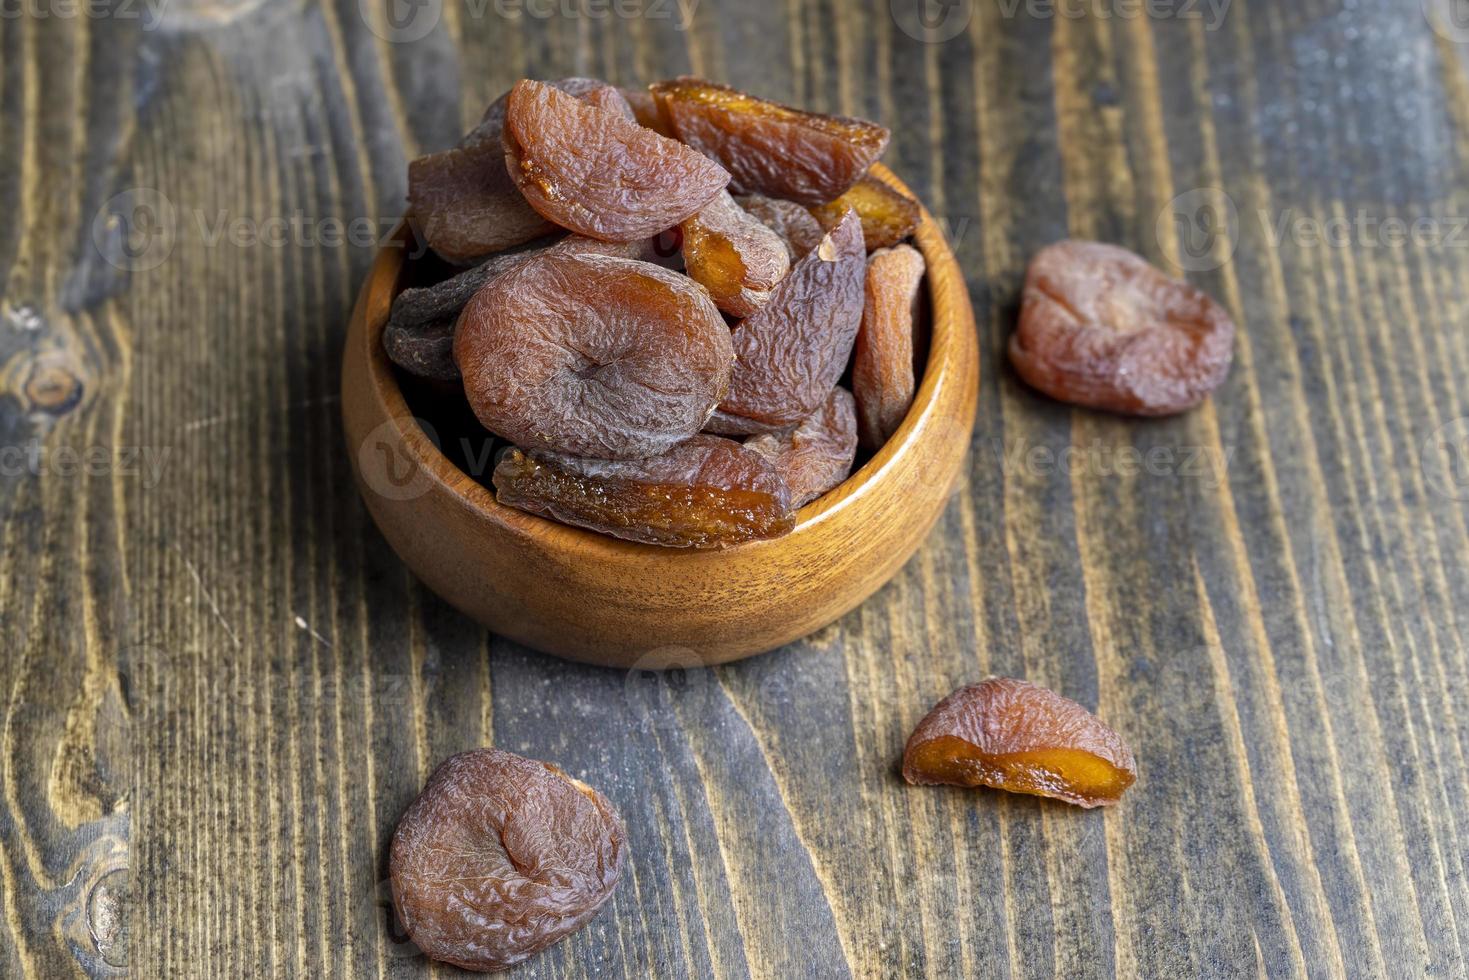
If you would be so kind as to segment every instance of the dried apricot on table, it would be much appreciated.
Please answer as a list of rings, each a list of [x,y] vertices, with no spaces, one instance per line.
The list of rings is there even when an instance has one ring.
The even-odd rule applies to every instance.
[[[669,126],[682,141],[719,162],[732,175],[731,190],[738,193],[755,192],[812,206],[828,202],[846,192],[884,151],[891,135],[885,127],[866,120],[807,112],[740,92],[729,87],[697,78],[684,77],[654,84],[650,87]]]
[[[1214,300],[1186,282],[1172,279],[1135,254],[1113,245],[1081,241],[1063,241],[1040,251],[1029,265],[1018,328],[1009,342],[1009,360],[1025,382],[1059,401],[1131,415],[1156,416],[1176,414],[1200,404],[1227,376],[1232,361],[1235,323]]]
[[[409,164],[408,195],[414,226],[434,251],[451,262],[464,263],[509,248],[554,231],[556,226],[531,208],[519,191],[506,168],[502,134],[508,92],[488,107],[479,124],[452,149],[418,158]],[[548,83],[560,90],[605,108],[621,105],[619,110],[631,118],[632,112],[616,89],[596,79],[568,78]]]
[[[861,321],[866,257],[859,219],[853,211],[783,278],[768,303],[734,329],[735,364],[728,393],[712,426],[727,434],[759,433],[797,425],[823,405],[845,368]]]
[[[750,315],[768,300],[772,291],[790,269],[790,256],[783,241],[761,222],[738,206],[726,191],[720,191],[708,205],[681,223],[683,252],[687,274],[708,289],[716,305],[730,315],[743,318]]]
[[[716,548],[787,533],[793,525],[789,488],[770,459],[734,441],[707,435],[697,435],[660,456],[640,460],[606,461],[534,451],[510,450],[499,459],[493,477],[499,503],[628,540],[671,547]]]
[[[615,811],[599,792],[551,765],[492,748],[454,755],[439,766],[397,825],[390,850],[390,872],[394,909],[411,939],[428,957],[472,970],[490,971],[507,969],[585,925],[611,896],[625,862],[625,831]]]
[[[913,784],[947,784],[971,787],[983,785],[1012,792],[1050,797],[1088,808],[1115,804],[1137,777],[1133,754],[1117,733],[1081,705],[1047,689],[1021,680],[994,678],[960,689],[944,699],[923,719],[908,740],[903,759],[903,777]]]
[[[885,182],[869,174],[862,177],[846,192],[832,201],[812,208],[812,213],[826,230],[832,228],[849,207],[855,209],[861,218],[867,250],[871,251],[895,245],[907,238],[914,232],[920,220],[921,210],[917,201],[890,186]]]
[[[627,241],[656,235],[700,210],[728,183],[729,175],[717,164],[688,147],[641,126],[619,113],[597,108],[546,85],[528,79],[518,82],[511,92],[506,109],[503,138],[508,169],[530,206],[550,221],[586,236],[611,241]]]
[[[661,454],[698,431],[728,387],[733,356],[729,329],[704,290],[688,278],[649,263],[605,255],[564,253],[551,249],[494,278],[472,298],[459,318],[453,349],[470,405],[485,428],[523,447],[608,459],[636,459]]]
[[[794,202],[777,199],[758,194],[750,194],[737,197],[735,202],[782,238],[793,262],[802,258],[819,244],[824,235],[825,231],[810,210]]]
[[[772,459],[791,490],[791,507],[799,508],[842,483],[850,473],[858,445],[856,412],[852,395],[840,386],[832,391],[825,405],[795,429],[785,433],[757,435],[747,440],[745,446]]]
[[[853,360],[852,380],[863,447],[875,452],[894,434],[911,406],[915,392],[914,337],[925,264],[922,254],[905,243],[875,252],[869,257],[865,283],[865,302]]]

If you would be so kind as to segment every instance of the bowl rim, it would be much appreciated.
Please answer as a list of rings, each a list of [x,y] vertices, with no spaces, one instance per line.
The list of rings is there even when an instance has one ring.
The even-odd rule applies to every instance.
[[[384,415],[421,472],[461,507],[517,533],[550,551],[571,551],[592,559],[730,556],[769,547],[833,519],[867,495],[878,491],[885,475],[914,450],[948,387],[964,384],[961,332],[975,333],[973,310],[961,271],[940,227],[920,200],[920,221],[913,234],[914,246],[925,256],[925,289],[928,295],[929,349],[921,380],[902,423],[884,445],[839,485],[799,509],[793,530],[777,538],[751,541],[713,550],[679,549],[621,539],[500,504],[490,489],[454,464],[430,438],[407,402],[381,340],[394,298],[399,294],[410,229],[407,219],[400,222],[374,261],[359,305],[363,307],[368,378]],[[904,182],[882,163],[874,163],[869,172],[889,186],[917,200]]]

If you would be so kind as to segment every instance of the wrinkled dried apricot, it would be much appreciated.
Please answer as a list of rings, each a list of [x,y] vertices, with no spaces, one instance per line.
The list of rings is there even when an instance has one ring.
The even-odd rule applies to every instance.
[[[1087,808],[1114,804],[1137,777],[1134,756],[1118,734],[1081,705],[1044,688],[1016,679],[995,678],[959,689],[943,700],[923,719],[908,740],[903,759],[903,777],[913,784],[948,784],[971,787],[982,785],[1017,793],[1051,797]]]
[[[627,119],[624,115],[597,108],[546,85],[527,79],[516,83],[507,102],[503,139],[508,170],[530,206],[548,220],[584,235],[608,241],[626,241],[653,236],[682,221],[707,204],[728,183],[729,175],[719,166],[685,146]]]
[[[588,104],[598,108],[618,114],[629,122],[638,123],[637,116],[629,102],[618,88],[605,84],[600,84],[584,93],[569,92]]]
[[[802,258],[819,244],[825,232],[811,211],[794,202],[772,198],[757,194],[738,196],[735,202],[782,238],[793,262]]]
[[[418,158],[409,164],[408,195],[413,225],[430,247],[447,260],[461,264],[529,241],[554,231],[556,226],[532,209],[518,190],[506,168],[502,131],[508,92],[489,106],[479,124],[452,149]],[[595,79],[569,78],[548,83],[560,90],[604,108],[612,107],[632,118],[632,112],[615,88]]]
[[[490,281],[471,300],[459,318],[454,347],[469,404],[485,428],[523,447],[608,459],[634,459],[656,455],[698,432],[728,386],[733,355],[728,327],[703,289],[689,279],[649,263],[595,254],[563,254],[552,251],[534,256]]]
[[[812,208],[811,212],[825,229],[830,230],[849,207],[855,209],[861,218],[866,246],[869,252],[898,244],[911,235],[919,223],[921,211],[918,202],[871,175],[865,175],[846,192],[832,201]]]
[[[495,277],[539,253],[558,254],[600,254],[654,263],[670,269],[682,269],[682,259],[677,242],[665,242],[663,236],[623,243],[611,243],[576,235],[565,235],[558,240],[549,238],[524,249],[502,252],[450,278],[430,286],[405,289],[394,300],[384,334],[386,353],[398,366],[415,375],[438,380],[455,380],[461,376],[453,360],[452,343],[457,318],[474,294]]]
[[[826,400],[846,366],[861,319],[866,258],[859,219],[853,211],[810,253],[796,264],[761,309],[734,328],[735,363],[728,396],[719,406],[720,415],[712,424],[727,433],[755,433],[797,425],[817,410]]]
[[[632,541],[671,547],[720,548],[744,541],[779,536],[793,527],[789,488],[770,459],[735,442],[714,436],[697,435],[660,456],[640,460],[606,461],[534,451],[508,450],[498,461],[493,477],[499,503]]]
[[[687,274],[708,289],[717,307],[730,315],[741,318],[749,316],[769,299],[772,291],[790,269],[790,256],[783,241],[770,229],[738,206],[726,191],[720,191],[708,205],[681,223],[683,252]]]
[[[832,392],[825,405],[795,429],[787,433],[759,435],[746,440],[745,446],[771,458],[790,488],[792,508],[799,508],[842,483],[850,473],[858,445],[856,412],[852,395],[838,386]]]
[[[1019,375],[1030,385],[1059,401],[1131,415],[1158,416],[1179,413],[1199,404],[1226,379],[1232,361],[1235,324],[1213,299],[1187,283],[1170,278],[1135,254],[1113,245],[1081,241],[1065,241],[1045,248],[1033,258],[1027,273],[1019,325],[1009,344],[1009,359]]]
[[[584,926],[611,896],[625,862],[625,831],[615,811],[599,792],[551,765],[492,748],[454,755],[439,766],[398,824],[389,853],[393,906],[411,940],[429,957],[474,971],[503,970]]]
[[[654,84],[650,87],[665,120],[682,141],[719,162],[732,175],[731,189],[739,193],[755,192],[812,206],[831,201],[845,192],[885,150],[890,136],[888,129],[870,121],[808,112],[752,96],[702,79],[685,77]]]
[[[411,328],[395,326],[391,321],[384,330],[383,339],[384,348],[390,360],[412,375],[433,380],[456,381],[460,375],[452,354],[455,320],[451,318],[432,322]]]
[[[854,354],[852,378],[863,447],[876,452],[895,432],[911,406],[915,394],[914,336],[925,266],[922,254],[904,243],[891,248],[880,249],[869,256],[865,282],[865,302]]]

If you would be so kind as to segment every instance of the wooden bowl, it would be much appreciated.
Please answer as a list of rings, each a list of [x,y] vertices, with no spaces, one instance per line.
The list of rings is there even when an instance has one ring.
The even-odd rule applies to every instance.
[[[939,228],[925,209],[915,241],[927,260],[931,316],[931,351],[912,409],[892,439],[845,482],[799,512],[796,529],[782,538],[715,551],[676,550],[632,543],[558,523],[498,504],[492,492],[453,464],[426,434],[406,401],[380,340],[403,269],[405,247],[384,247],[361,291],[347,336],[342,379],[342,411],[354,473],[369,512],[391,546],[427,586],[488,629],[534,648],[571,659],[609,666],[653,668],[723,663],[768,651],[820,629],[857,606],[893,576],[923,541],[947,503],[969,446],[977,400],[978,352],[972,308],[962,274]],[[880,165],[873,172],[900,190],[905,186]]]

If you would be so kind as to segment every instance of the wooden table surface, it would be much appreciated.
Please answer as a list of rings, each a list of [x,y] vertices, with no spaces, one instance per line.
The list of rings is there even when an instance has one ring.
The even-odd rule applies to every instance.
[[[1246,0],[880,0],[871,7],[834,0],[404,0],[394,16],[358,0],[32,0],[0,8],[0,492],[0,976],[446,977],[393,934],[386,914],[385,845],[400,814],[439,759],[485,743],[558,762],[610,796],[628,824],[632,860],[612,902],[590,927],[520,968],[518,976],[1464,976],[1469,953],[1469,316],[1465,157],[1469,154],[1469,22],[1439,0]],[[488,635],[418,586],[369,523],[352,482],[338,415],[339,347],[373,244],[401,211],[407,158],[446,146],[516,77],[589,74],[631,84],[689,70],[803,105],[879,118],[895,132],[887,159],[946,224],[972,289],[984,361],[978,423],[964,483],[919,555],[866,606],[800,644],[738,665],[659,678],[565,664]],[[1063,408],[1027,392],[1002,365],[1026,258],[1066,235],[1113,240],[1185,271],[1232,310],[1241,327],[1234,373],[1210,404],[1179,419],[1143,423]],[[1029,797],[904,786],[894,769],[907,733],[937,697],[990,673],[1028,677],[1095,707],[1135,747],[1142,778],[1115,811],[1083,812]]]

